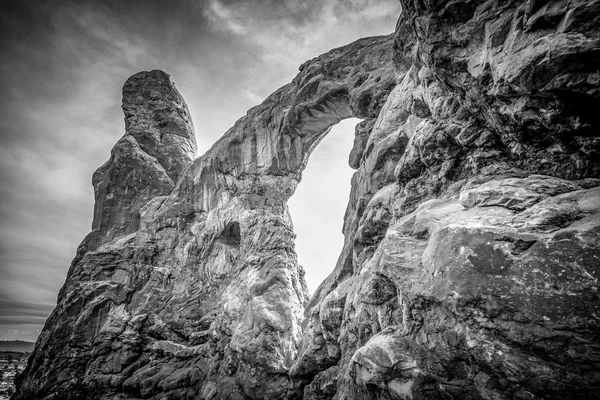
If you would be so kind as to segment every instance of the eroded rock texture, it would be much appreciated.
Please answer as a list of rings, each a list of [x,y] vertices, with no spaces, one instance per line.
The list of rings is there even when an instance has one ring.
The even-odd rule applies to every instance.
[[[600,270],[600,126],[599,117],[600,1],[411,1],[405,0],[395,36],[363,39],[304,63],[297,77],[243,117],[205,154],[192,162],[193,136],[186,108],[178,95],[163,104],[150,87],[164,87],[157,71],[135,75],[140,83],[124,86],[127,135],[115,146],[111,160],[95,174],[96,206],[93,237],[82,242],[53,312],[19,381],[16,398],[291,399],[487,399],[598,398],[600,394],[600,334],[598,284]],[[292,195],[311,152],[334,123],[351,116],[362,118],[349,159],[355,173],[344,223],[345,243],[337,265],[310,300],[294,252],[294,232],[285,201]],[[132,157],[118,157],[131,147]]]
[[[126,133],[113,148],[110,159],[93,174],[93,183],[95,196],[94,219],[92,225],[93,232],[88,239],[88,249],[96,247],[98,243],[135,232],[139,226],[140,210],[151,199],[157,196],[169,194],[173,189],[184,166],[196,157],[196,140],[189,112],[185,103],[170,77],[162,71],[156,70],[137,74],[129,78],[123,88],[123,97],[122,108],[125,115],[125,123]]]
[[[599,119],[594,110],[599,110],[599,1],[564,2],[560,1],[405,1],[395,37],[394,61],[399,69],[408,68],[390,94],[367,139],[360,127],[350,162],[357,167],[345,222],[346,245],[333,274],[324,282],[307,307],[307,321],[299,356],[292,369],[298,396],[307,399],[490,399],[597,398],[600,394],[600,346],[598,280],[600,276],[600,186]]]

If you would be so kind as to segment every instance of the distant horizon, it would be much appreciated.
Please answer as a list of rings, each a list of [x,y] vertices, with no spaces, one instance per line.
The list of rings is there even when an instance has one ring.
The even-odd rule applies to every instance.
[[[29,353],[33,351],[36,342],[31,341],[15,340],[0,340],[0,352],[10,352],[25,353]]]
[[[32,341],[16,340],[4,340],[0,339],[0,343],[12,342],[17,343],[36,343]]]

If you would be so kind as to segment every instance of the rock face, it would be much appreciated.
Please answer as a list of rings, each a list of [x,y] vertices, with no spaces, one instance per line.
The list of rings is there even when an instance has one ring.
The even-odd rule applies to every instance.
[[[162,71],[155,71],[139,73],[129,78],[123,88],[123,99],[122,108],[125,115],[125,123],[126,133],[113,148],[110,159],[93,174],[93,183],[95,196],[94,219],[92,225],[93,232],[88,239],[88,250],[102,242],[134,232],[139,228],[140,209],[150,200],[155,197],[168,194],[172,191],[184,166],[196,157],[196,140],[189,112],[185,103],[170,77]]]
[[[16,399],[102,398],[107,399],[486,399],[597,398],[600,394],[600,296],[600,119],[594,114],[600,107],[600,1],[414,1],[403,0],[403,11],[394,36],[363,39],[304,63],[297,77],[243,117],[205,154],[193,161],[193,135],[186,107],[164,73],[156,71],[134,75],[123,88],[127,133],[114,148],[111,160],[94,175],[96,201],[93,231],[78,250],[56,308],[47,323],[24,373],[19,378]],[[349,163],[356,170],[344,223],[345,245],[332,273],[310,299],[294,251],[294,234],[286,203],[293,193],[312,150],[336,122],[349,117],[361,117]]]
[[[600,341],[598,281],[600,274],[600,152],[600,119],[590,110],[600,107],[598,64],[600,52],[599,1],[503,1],[402,1],[403,9],[395,37],[394,56],[397,69],[408,68],[390,94],[365,142],[361,128],[349,162],[359,168],[353,179],[352,194],[345,221],[345,246],[336,268],[310,301],[299,355],[291,371],[299,396],[308,399],[482,399],[597,398],[600,394]]]

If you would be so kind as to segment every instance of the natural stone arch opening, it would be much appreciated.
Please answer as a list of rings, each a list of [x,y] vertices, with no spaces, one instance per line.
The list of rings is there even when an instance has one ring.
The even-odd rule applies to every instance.
[[[348,160],[353,147],[355,127],[361,120],[356,118],[348,118],[333,126],[330,132],[315,147],[302,174],[302,179],[288,203],[296,235],[295,246],[299,264],[303,267],[306,273],[305,278],[310,294],[314,293],[317,288],[334,269],[344,244],[343,223],[351,188],[351,180],[355,170],[349,166]]]

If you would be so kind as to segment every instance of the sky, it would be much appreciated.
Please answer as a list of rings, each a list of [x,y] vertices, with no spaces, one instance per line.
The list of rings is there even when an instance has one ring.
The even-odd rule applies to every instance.
[[[35,340],[53,307],[78,244],[90,230],[93,207],[92,172],[108,159],[112,147],[125,132],[121,104],[121,87],[128,77],[142,70],[161,69],[170,74],[189,107],[196,130],[199,154],[203,154],[238,118],[296,75],[300,63],[361,37],[392,33],[401,9],[398,0],[38,0],[3,0],[0,4],[0,177],[0,340]],[[334,266],[342,246],[342,219],[348,198],[351,169],[346,165],[357,120],[346,120],[337,125],[313,153],[290,207],[296,231],[299,262],[305,267],[310,291],[314,291]]]

